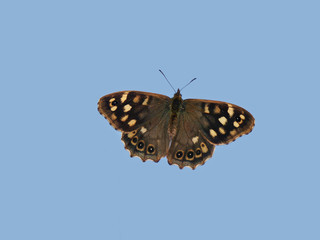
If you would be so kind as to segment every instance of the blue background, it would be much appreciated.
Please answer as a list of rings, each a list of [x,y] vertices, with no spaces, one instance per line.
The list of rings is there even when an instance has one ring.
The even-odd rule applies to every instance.
[[[0,239],[250,239],[320,239],[319,152],[319,88],[320,72],[319,1],[174,1],[1,1],[0,6],[1,42],[0,65],[1,142],[0,163]],[[218,146],[212,158],[194,171],[188,168],[181,170],[176,166],[169,166],[164,158],[158,163],[131,158],[120,140],[121,134],[113,129],[97,110],[97,102],[101,96],[120,90],[136,90],[154,92],[173,96],[173,92],[157,69],[162,69],[175,87],[181,87],[194,77],[199,78],[182,92],[183,98],[199,98],[225,101],[237,104],[250,111],[256,119],[256,125],[252,133],[226,146]]]

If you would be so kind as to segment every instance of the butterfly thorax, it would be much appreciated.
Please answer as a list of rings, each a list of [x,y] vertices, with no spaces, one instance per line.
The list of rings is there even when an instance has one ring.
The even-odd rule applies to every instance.
[[[171,102],[170,106],[171,112],[169,124],[169,134],[171,138],[176,135],[176,132],[178,116],[183,107],[182,102],[183,102],[182,97],[180,93],[180,90],[178,89],[174,96],[171,100]]]

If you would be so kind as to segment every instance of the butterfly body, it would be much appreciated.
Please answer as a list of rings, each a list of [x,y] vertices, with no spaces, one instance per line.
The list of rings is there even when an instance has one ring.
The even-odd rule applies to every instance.
[[[98,103],[98,110],[109,122],[114,128],[122,132],[122,140],[129,151],[131,156],[138,156],[144,161],[150,159],[157,162],[163,157],[167,156],[169,164],[175,164],[182,168],[186,166],[194,169],[199,165],[203,165],[207,159],[211,157],[214,151],[215,145],[226,144],[233,141],[244,134],[248,134],[253,129],[254,123],[254,118],[249,112],[238,106],[229,103],[209,100],[189,99],[183,100],[179,89],[172,98],[163,95],[152,93],[136,91],[123,91],[109,94],[101,98]]]
[[[182,103],[183,103],[182,97],[180,93],[180,91],[178,88],[177,94],[176,92],[174,96],[171,100],[170,108],[171,110],[171,114],[169,124],[169,135],[171,139],[173,138],[176,133],[178,115],[183,109]]]

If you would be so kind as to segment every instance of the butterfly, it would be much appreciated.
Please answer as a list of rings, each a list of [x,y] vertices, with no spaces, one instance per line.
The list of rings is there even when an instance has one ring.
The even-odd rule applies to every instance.
[[[122,91],[109,94],[100,98],[98,105],[98,110],[109,122],[112,127],[122,132],[122,140],[131,157],[137,156],[144,161],[148,159],[158,162],[161,158],[166,156],[170,165],[175,164],[181,169],[187,167],[194,169],[198,166],[204,164],[207,159],[211,158],[216,145],[228,144],[243,135],[251,132],[255,123],[254,117],[246,110],[236,105],[225,102],[208,100],[194,99],[189,99],[183,100],[179,88],[172,98],[164,95],[153,93],[137,91]]]

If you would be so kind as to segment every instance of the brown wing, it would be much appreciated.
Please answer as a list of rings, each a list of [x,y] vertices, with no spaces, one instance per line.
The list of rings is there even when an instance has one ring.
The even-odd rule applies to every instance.
[[[197,120],[193,118],[186,114],[186,112],[181,112],[178,118],[178,123],[176,133],[171,143],[167,156],[169,165],[173,164],[178,165],[180,169],[181,169],[187,166],[193,169],[200,165],[203,165],[207,159],[211,157],[214,151],[215,146],[206,139],[200,130],[199,124]]]
[[[109,122],[114,128],[122,132],[122,139],[127,150],[129,150],[131,156],[138,156],[144,161],[147,159],[151,159],[157,162],[162,157],[166,155],[169,144],[168,128],[169,114],[169,104],[170,98],[166,96],[158,94],[135,91],[122,91],[107,95],[101,98],[98,103],[98,110]]]
[[[194,169],[199,165],[203,165],[207,159],[209,159],[212,155],[216,144],[226,144],[233,141],[244,134],[251,132],[254,125],[254,118],[248,111],[238,106],[224,102],[204,100],[188,99],[183,102],[183,107],[178,117],[177,130],[176,134],[173,139],[167,156],[169,164],[175,164],[182,168],[186,166],[190,167]]]
[[[241,136],[250,133],[254,127],[255,121],[254,117],[246,110],[236,105],[224,102],[206,100],[188,99],[184,101],[185,103],[185,111],[194,119],[198,119],[200,130],[207,139],[212,143],[216,145],[227,144],[235,140]]]

